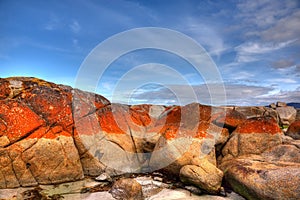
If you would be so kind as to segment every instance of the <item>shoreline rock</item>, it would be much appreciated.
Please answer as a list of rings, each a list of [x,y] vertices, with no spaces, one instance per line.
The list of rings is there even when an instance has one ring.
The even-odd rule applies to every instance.
[[[287,178],[300,185],[300,180],[289,175],[289,172],[299,174],[299,142],[283,134],[278,124],[282,124],[283,119],[289,123],[294,122],[292,109],[280,103],[275,109],[262,107],[214,107],[195,103],[182,106],[134,105],[112,104],[103,96],[44,81],[36,78],[17,77],[15,78],[0,79],[0,189],[36,186],[47,184],[58,184],[73,181],[79,181],[89,176],[96,177],[104,173],[109,177],[124,176],[137,173],[146,174],[155,171],[163,172],[165,176],[169,176],[174,184],[182,179],[180,184],[192,185],[207,193],[221,195],[223,178],[231,185],[233,189],[249,199],[256,197],[263,198],[281,197],[298,198],[300,189],[291,182],[287,182]],[[269,188],[255,182],[253,177],[260,178],[265,183],[282,188],[281,181],[285,181],[289,186],[289,191]],[[285,117],[277,112],[277,109],[290,109],[292,114]],[[240,189],[246,189],[253,192],[252,196]],[[295,137],[292,128],[286,134]],[[262,188],[267,191],[263,194],[259,191]]]

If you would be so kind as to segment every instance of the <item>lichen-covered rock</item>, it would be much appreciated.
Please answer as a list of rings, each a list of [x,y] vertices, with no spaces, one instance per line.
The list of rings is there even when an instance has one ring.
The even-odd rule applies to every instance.
[[[286,196],[298,199],[299,183],[299,141],[283,135],[277,123],[276,118],[271,108],[257,107],[242,108],[205,106],[195,103],[183,106],[134,105],[112,104],[105,98],[99,95],[33,78],[17,77],[15,78],[0,79],[0,188],[8,188],[34,186],[41,184],[53,184],[84,179],[84,175],[91,176],[97,176],[104,173],[110,176],[127,173],[140,173],[160,170],[178,179],[179,175],[182,181],[194,185],[210,193],[218,193],[220,188],[223,174],[217,167],[216,154],[220,155],[219,164],[233,188],[249,198],[269,198],[274,186],[274,199]],[[126,190],[125,195],[141,197],[139,192],[131,189],[137,184],[128,182],[114,187],[117,191]],[[239,188],[245,188],[254,193],[252,197]],[[287,182],[288,189],[283,188],[283,181]],[[257,118],[248,118],[251,116],[265,116]],[[280,145],[283,138],[285,145]],[[229,131],[234,131],[229,137]]]
[[[224,124],[224,126],[230,129],[235,129],[238,125],[242,123],[247,119],[245,115],[235,110],[230,109],[218,116],[216,120],[214,121],[218,124]]]
[[[83,178],[83,173],[78,151],[74,142],[72,128],[73,121],[71,104],[72,100],[70,90],[63,87],[34,78],[26,78],[21,77],[17,78],[0,79],[1,83],[1,90],[2,94],[0,102],[0,143],[1,147],[0,160],[0,188],[9,188],[23,186],[31,186],[39,184],[50,184],[78,180]]]
[[[229,134],[227,129],[220,128],[213,124],[205,121],[201,121],[197,123],[193,123],[189,122],[189,124],[179,123],[172,123],[168,119],[166,123],[162,130],[162,135],[155,147],[151,157],[149,165],[153,169],[159,169],[163,168],[167,172],[178,176],[179,172],[182,167],[186,165],[190,165],[194,158],[205,158],[214,164],[216,163],[215,149],[215,145],[226,141]]]
[[[222,151],[222,155],[229,158],[236,157],[241,155],[252,154],[260,154],[265,151],[277,145],[283,143],[281,138],[282,132],[279,127],[274,118],[270,117],[261,117],[259,118],[252,118],[245,121],[244,123],[240,124],[232,134],[229,140],[226,144]]]

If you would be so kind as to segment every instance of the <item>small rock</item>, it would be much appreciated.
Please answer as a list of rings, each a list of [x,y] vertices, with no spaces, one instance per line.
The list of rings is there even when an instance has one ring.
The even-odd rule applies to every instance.
[[[275,103],[271,103],[269,106],[270,108],[275,109],[276,108],[276,104]]]
[[[197,194],[198,195],[202,194],[201,188],[200,190],[198,187],[192,186],[185,186],[184,188],[189,191],[193,193],[193,194]]]
[[[222,196],[226,197],[227,195],[224,187],[221,187],[220,190],[219,194]]]
[[[94,179],[97,181],[105,181],[112,182],[112,178],[108,175],[110,174],[104,173],[103,173]]]
[[[282,102],[278,101],[276,105],[278,106],[276,107],[286,107],[288,105],[284,102]]]
[[[145,199],[143,197],[142,186],[136,180],[128,178],[123,178],[118,180],[117,180],[112,187],[110,191],[110,192],[115,199],[122,200],[141,200]]]

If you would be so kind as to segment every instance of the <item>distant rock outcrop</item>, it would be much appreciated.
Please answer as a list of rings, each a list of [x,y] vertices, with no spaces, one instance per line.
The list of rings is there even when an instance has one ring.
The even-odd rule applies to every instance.
[[[36,78],[17,77],[13,78],[0,79],[0,188],[11,188],[68,182],[82,179],[86,176],[102,176],[98,178],[112,180],[113,176],[134,173],[146,173],[158,170],[163,173],[186,184],[195,186],[208,193],[219,194],[222,189],[223,178],[236,191],[249,199],[259,198],[266,199],[300,199],[300,154],[299,150],[300,146],[297,140],[298,122],[294,122],[285,136],[279,127],[284,120],[291,124],[294,120],[292,109],[282,104],[270,108],[262,107],[213,107],[195,103],[184,106],[134,105],[112,104],[103,96],[44,81]],[[117,198],[128,195],[138,199],[142,197],[140,185],[134,182],[122,181],[127,179],[120,179],[114,186],[111,191]],[[287,114],[280,114],[278,110],[283,109]],[[129,187],[131,191],[118,192]]]

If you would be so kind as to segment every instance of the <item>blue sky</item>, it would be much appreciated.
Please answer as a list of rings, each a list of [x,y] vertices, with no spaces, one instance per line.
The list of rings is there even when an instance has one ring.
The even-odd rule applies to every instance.
[[[148,27],[159,27],[178,31],[190,37],[200,44],[207,52],[216,65],[225,88],[227,104],[244,105],[265,105],[275,101],[300,102],[300,1],[294,0],[204,1],[122,1],[86,0],[44,1],[0,0],[0,77],[19,76],[34,76],[50,81],[75,86],[76,78],[81,65],[92,50],[99,44],[115,34],[135,28]],[[131,52],[114,61],[105,72],[96,88],[92,90],[103,95],[116,102],[135,104],[140,103],[175,104],[185,104],[195,100],[189,97],[193,91],[199,102],[211,104],[211,96],[217,96],[218,91],[208,91],[207,84],[201,74],[197,73],[190,64],[183,59],[168,52],[152,49]],[[139,80],[148,78],[161,77],[163,84],[151,83],[140,84]],[[127,74],[131,74],[129,80]]]

